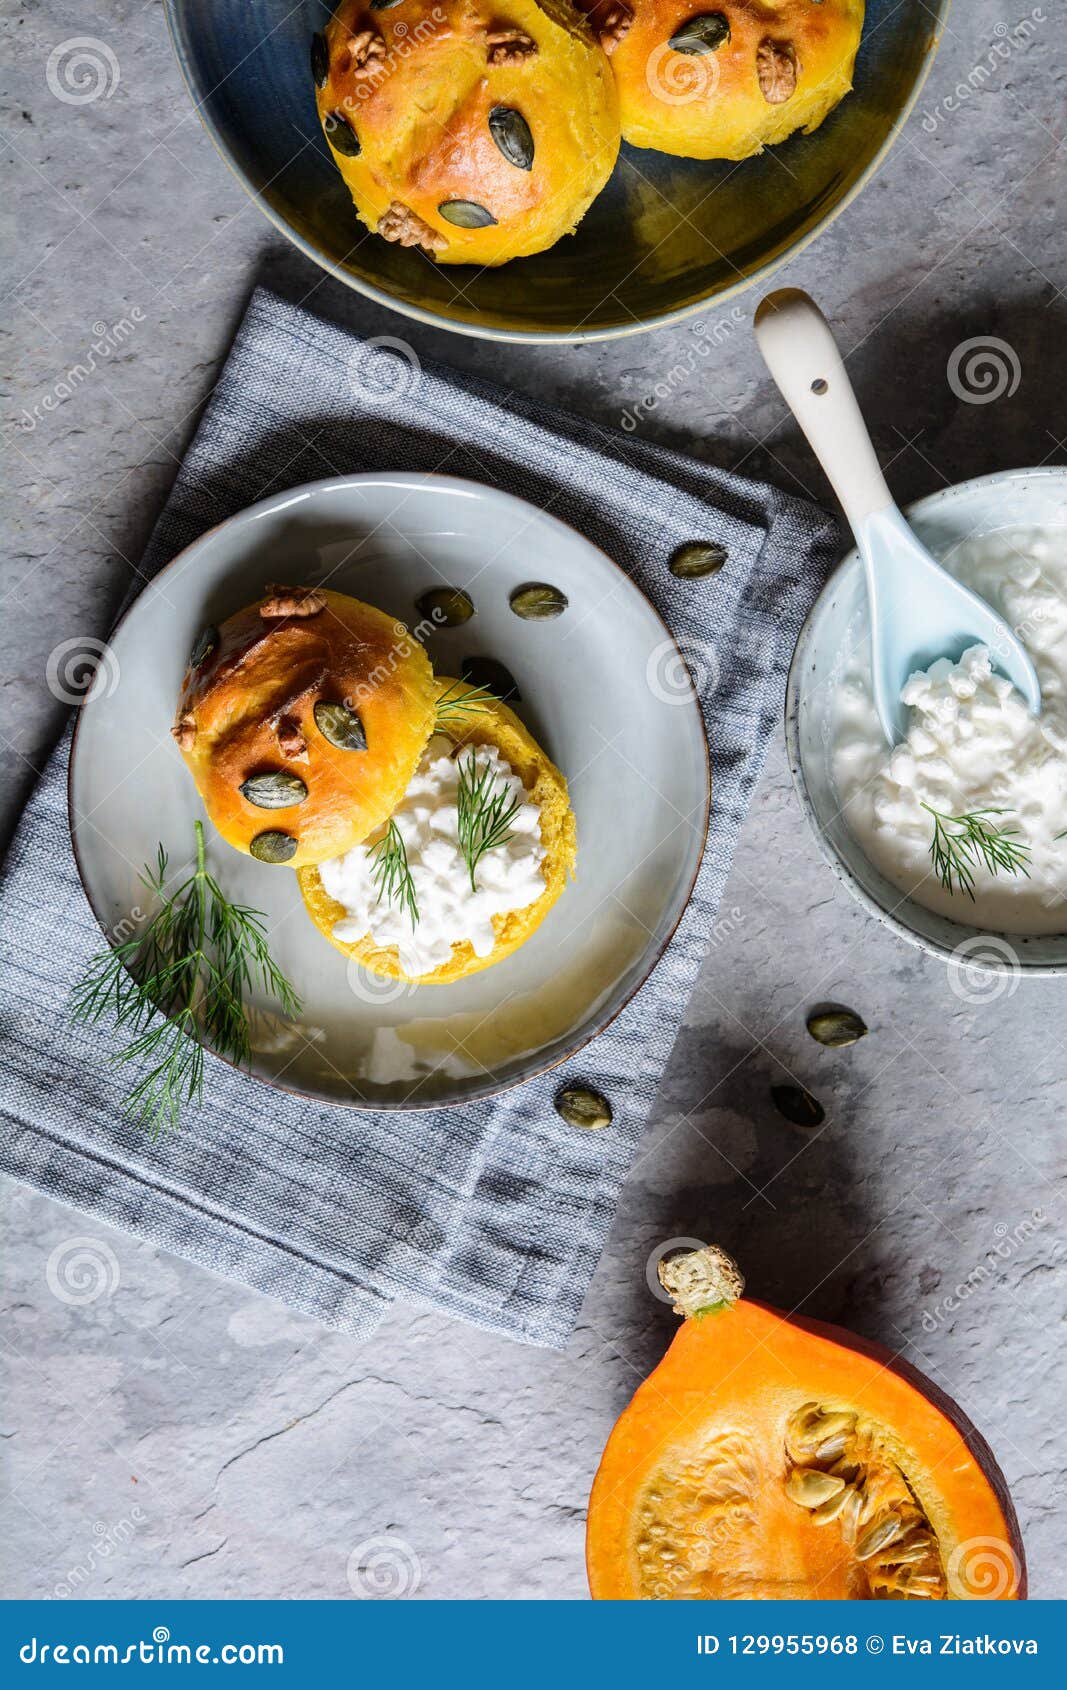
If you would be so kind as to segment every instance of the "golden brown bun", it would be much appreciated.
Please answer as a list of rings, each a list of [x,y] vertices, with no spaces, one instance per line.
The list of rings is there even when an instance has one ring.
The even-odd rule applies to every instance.
[[[215,645],[187,671],[173,732],[216,829],[234,847],[247,853],[257,836],[274,832],[297,842],[293,854],[273,856],[295,868],[343,853],[380,825],[405,792],[432,729],[436,692],[429,658],[403,624],[356,599],[324,589],[268,588],[264,598],[206,633]],[[293,776],[307,788],[307,798],[280,808],[261,808],[240,790],[251,777],[270,774]],[[343,749],[330,742],[316,720],[316,706],[345,704],[356,712],[367,749]],[[320,711],[320,718],[337,738],[337,730]]]
[[[329,70],[316,96],[325,134],[363,222],[385,237],[430,253],[440,262],[495,265],[545,249],[574,229],[611,174],[619,147],[618,98],[606,59],[580,15],[563,0],[407,0],[376,10],[365,0],[344,0],[325,32]],[[481,227],[459,227],[438,208],[459,201],[496,220]]]
[[[576,0],[607,52],[619,88],[622,136],[633,145],[695,158],[743,159],[787,138],[797,130],[813,131],[848,92],[864,18],[864,0],[724,0],[704,6],[700,0]],[[689,51],[672,49],[671,38],[685,43]]]
[[[539,805],[545,890],[531,906],[493,917],[497,944],[488,956],[477,956],[469,942],[454,946],[449,962],[418,978],[420,984],[446,984],[496,964],[520,947],[537,928],[574,874],[577,854],[575,820],[569,802],[566,780],[508,705],[494,700],[478,703],[447,734],[458,745],[494,745],[521,779],[531,801]],[[333,930],[336,923],[345,919],[346,910],[326,893],[317,867],[302,869],[297,878],[311,919],[336,948],[374,973],[397,979],[410,979],[400,968],[398,949],[377,947],[369,935],[354,944],[336,939]],[[461,684],[453,680],[438,679],[438,696]]]

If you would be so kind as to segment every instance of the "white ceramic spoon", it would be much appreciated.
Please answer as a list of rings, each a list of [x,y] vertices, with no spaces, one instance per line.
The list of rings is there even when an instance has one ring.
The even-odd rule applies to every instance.
[[[758,307],[754,323],[757,342],[768,368],[829,479],[851,525],[865,569],[870,606],[873,692],[878,716],[890,745],[905,737],[907,713],[899,698],[908,676],[944,655],[957,662],[966,646],[983,643],[1035,714],[1041,708],[1040,686],[1032,662],[1015,634],[984,600],[958,582],[936,562],[909,527],[889,492],[841,357],[826,320],[811,298],[800,290],[786,289],[769,294]]]

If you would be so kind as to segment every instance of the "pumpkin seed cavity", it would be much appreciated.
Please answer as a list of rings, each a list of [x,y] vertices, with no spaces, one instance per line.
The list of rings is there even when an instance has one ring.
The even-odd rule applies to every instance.
[[[457,227],[468,229],[476,229],[497,225],[497,220],[487,208],[476,202],[459,199],[441,201],[437,208],[439,214],[447,221]]]
[[[514,614],[522,619],[535,621],[553,619],[563,614],[568,607],[568,600],[562,592],[549,583],[527,583],[510,594],[509,603]]]
[[[532,134],[526,119],[517,109],[504,106],[496,106],[489,112],[488,125],[493,139],[502,155],[515,167],[527,171],[532,168],[534,156],[534,144]]]
[[[490,657],[471,656],[462,660],[461,677],[472,688],[484,688],[502,702],[521,700],[522,696],[510,671],[499,661]]]
[[[300,778],[285,771],[271,771],[249,777],[241,785],[239,790],[248,802],[259,808],[270,809],[286,808],[303,803],[308,795],[307,785]]]
[[[219,629],[214,625],[208,625],[201,632],[195,641],[188,660],[191,668],[199,668],[217,647],[219,640]]]
[[[257,835],[251,840],[249,848],[251,855],[258,860],[273,864],[282,864],[288,861],[295,855],[297,848],[297,840],[290,835],[277,831],[266,831]]]
[[[865,1036],[869,1030],[861,1018],[854,1012],[848,1009],[837,1009],[810,1014],[806,1022],[808,1032],[817,1042],[832,1048],[842,1048],[853,1044]]]
[[[313,79],[316,87],[320,89],[324,87],[329,75],[329,57],[328,46],[324,35],[316,32],[311,36],[310,53],[310,60]]]
[[[315,724],[325,739],[336,748],[347,751],[365,751],[367,747],[366,734],[360,717],[357,712],[344,704],[320,701],[314,705],[313,713]]]
[[[571,1125],[589,1130],[600,1130],[612,1124],[613,1114],[610,1103],[599,1091],[581,1087],[570,1087],[560,1090],[555,1099],[555,1108],[565,1122]]]
[[[345,114],[338,110],[327,114],[323,120],[323,127],[329,142],[335,151],[345,156],[358,157],[361,152],[361,143]]]
[[[791,1085],[778,1085],[771,1088],[772,1099],[780,1114],[792,1124],[804,1128],[814,1128],[822,1124],[825,1119],[825,1110],[815,1097],[803,1088]]]
[[[669,47],[676,52],[688,55],[701,55],[715,51],[730,41],[731,31],[729,21],[723,13],[715,12],[695,15],[669,38]]]
[[[455,627],[466,623],[475,613],[473,601],[464,590],[446,587],[429,589],[416,599],[415,606],[421,617],[429,618],[440,627]]]
[[[672,574],[683,580],[704,578],[720,571],[728,559],[728,553],[721,545],[707,542],[692,542],[680,546],[672,556],[668,566]]]

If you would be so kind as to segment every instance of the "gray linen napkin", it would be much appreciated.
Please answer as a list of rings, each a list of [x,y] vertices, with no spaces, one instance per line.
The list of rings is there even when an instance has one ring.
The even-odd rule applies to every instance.
[[[380,1114],[314,1105],[263,1086],[209,1058],[205,1103],[164,1139],[149,1142],[120,1119],[119,1102],[130,1077],[108,1061],[109,1033],[73,1028],[65,1010],[70,987],[101,940],[75,872],[66,822],[67,739],[56,751],[21,820],[0,893],[1,1168],[44,1192],[358,1336],[372,1332],[392,1298],[415,1300],[518,1340],[561,1348],[572,1330],[707,945],[751,792],[781,709],[785,670],[801,623],[837,547],[837,525],[814,507],[765,487],[417,361],[404,342],[365,342],[262,289],[257,292],[157,527],[142,567],[145,579],[208,527],[269,493],[335,473],[386,468],[445,471],[508,489],[570,522],[622,564],[663,615],[684,649],[716,652],[719,664],[701,670],[713,769],[713,811],[706,855],[688,911],[650,980],[605,1032],[564,1069],[462,1110]],[[592,1134],[564,1125],[551,1104],[563,1077],[601,1088],[616,1107],[613,1128]],[[725,568],[700,582],[678,582],[665,567],[676,547],[705,539],[726,549]]]

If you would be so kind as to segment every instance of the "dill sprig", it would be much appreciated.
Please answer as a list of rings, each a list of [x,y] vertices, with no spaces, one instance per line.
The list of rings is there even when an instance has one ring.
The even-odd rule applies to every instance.
[[[469,872],[472,892],[477,890],[475,876],[477,865],[486,852],[509,841],[511,824],[520,808],[520,797],[513,795],[506,781],[500,780],[488,762],[479,770],[476,753],[472,749],[466,761],[459,764],[460,774],[457,792],[458,842]]]
[[[206,868],[203,824],[196,821],[196,867],[174,891],[167,892],[168,856],[160,844],[154,869],[147,864],[140,879],[159,905],[144,931],[94,956],[72,996],[71,1011],[75,1022],[93,1025],[108,1017],[133,1034],[131,1042],[115,1054],[115,1061],[151,1063],[123,1101],[124,1111],[132,1121],[154,1135],[178,1125],[183,1104],[202,1100],[205,1046],[237,1065],[246,1065],[251,1054],[250,1021],[244,997],[256,981],[276,997],[285,1015],[298,1016],[301,1006],[295,990],[270,957],[263,914],[230,901]]]
[[[419,912],[413,879],[410,871],[404,840],[394,820],[390,820],[382,837],[370,847],[371,873],[376,889],[378,903],[387,902],[396,903],[407,911],[413,931],[419,921]]]
[[[435,730],[447,732],[450,726],[460,725],[487,703],[500,703],[498,696],[485,686],[472,686],[462,681],[455,681],[439,698],[436,705]]]
[[[1003,809],[987,808],[956,815],[940,811],[923,802],[921,806],[934,818],[934,832],[930,852],[934,872],[948,892],[962,891],[975,900],[973,865],[983,864],[991,875],[1001,872],[1029,877],[1028,860],[1031,853],[1030,846],[1012,837],[1016,830],[991,825],[985,818],[1005,814]]]

